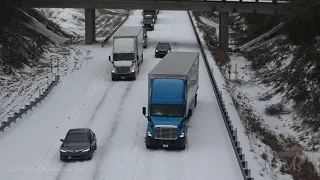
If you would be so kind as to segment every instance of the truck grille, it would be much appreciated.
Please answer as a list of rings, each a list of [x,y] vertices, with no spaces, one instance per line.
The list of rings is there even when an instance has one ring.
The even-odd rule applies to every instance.
[[[155,139],[172,140],[177,139],[177,127],[155,127]]]
[[[123,66],[119,67],[116,67],[116,72],[119,73],[129,73],[130,71],[130,67],[128,66]]]

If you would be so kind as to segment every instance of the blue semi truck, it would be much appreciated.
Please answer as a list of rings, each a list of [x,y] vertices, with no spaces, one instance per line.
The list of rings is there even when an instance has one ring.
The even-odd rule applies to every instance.
[[[146,133],[146,148],[157,148],[161,147],[168,148],[174,148],[185,149],[187,140],[187,121],[192,114],[197,104],[197,92],[199,85],[199,52],[170,52],[148,73],[148,108],[142,107],[142,114],[148,119],[148,123]],[[148,110],[148,114],[145,112]]]

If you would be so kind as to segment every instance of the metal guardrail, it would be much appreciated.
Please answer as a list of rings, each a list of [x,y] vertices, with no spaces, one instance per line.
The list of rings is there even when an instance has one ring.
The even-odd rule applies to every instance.
[[[249,168],[248,169],[248,164],[245,160],[245,156],[242,152],[242,148],[240,147],[240,143],[237,138],[237,130],[236,128],[234,129],[226,108],[223,100],[221,91],[219,89],[216,81],[212,73],[207,57],[205,53],[200,39],[195,26],[190,12],[188,11],[187,11],[198,43],[200,48],[201,52],[211,83],[218,102],[219,108],[222,114],[224,122],[226,126],[235,154],[237,158],[238,163],[242,173],[243,177],[244,180],[254,180],[253,176],[252,178],[251,176],[251,172]]]
[[[123,21],[117,26],[117,28],[112,31],[112,33],[107,36],[107,37],[101,44],[102,48],[111,38],[112,36],[113,38],[113,36],[122,25],[126,22],[130,15],[130,10],[128,14]]]
[[[13,122],[16,122],[18,118],[19,118],[24,114],[25,114],[35,106],[46,97],[53,88],[55,86],[59,83],[60,77],[60,75],[56,75],[55,78],[55,80],[51,82],[51,83],[44,92],[45,93],[41,94],[37,99],[36,97],[34,101],[31,101],[29,105],[25,105],[25,108],[21,109],[19,109],[19,111],[14,113],[13,116],[14,117],[8,117],[8,119],[6,122],[2,122],[2,123],[0,126],[0,131],[4,131],[5,128],[10,126]],[[116,31],[126,22],[130,15],[130,12],[123,21],[118,25],[116,29],[113,30],[111,34],[109,34],[105,40],[102,42],[104,43],[102,46],[109,41]]]
[[[26,106],[22,109],[19,109],[19,111],[14,113],[13,116],[14,117],[8,117],[8,119],[6,122],[2,122],[2,123],[0,126],[0,131],[5,131],[3,130],[7,127],[10,127],[11,123],[16,122],[16,120],[22,116],[24,114],[25,114],[45,98],[53,88],[55,86],[59,83],[60,77],[60,75],[56,75],[54,81],[52,81],[43,94],[39,94],[41,95],[33,101],[31,101],[29,105],[24,105]]]

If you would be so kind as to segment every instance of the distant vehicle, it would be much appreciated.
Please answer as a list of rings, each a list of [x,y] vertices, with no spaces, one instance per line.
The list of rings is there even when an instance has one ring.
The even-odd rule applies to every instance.
[[[90,129],[86,128],[80,128],[76,129],[70,129],[67,133],[65,139],[60,139],[61,142],[63,142],[60,148],[60,158],[61,160],[82,159],[92,159],[94,151],[97,149],[97,141],[95,133]]]
[[[170,42],[159,42],[156,47],[155,52],[155,58],[162,58],[169,52],[171,52],[171,47],[169,43]]]
[[[143,61],[143,45],[144,47],[143,39],[144,41],[143,32],[143,28],[140,26],[122,26],[119,30],[113,37],[113,51],[112,56],[109,56],[109,61],[113,64],[114,68],[113,68],[111,73],[112,77],[112,81],[123,79],[130,79],[135,80],[138,73],[139,73],[139,69],[140,65]]]
[[[152,31],[154,30],[154,23],[152,19],[143,19],[142,24],[143,28],[147,30]]]
[[[144,27],[143,30],[143,35],[145,38],[149,38],[147,36],[147,31]]]
[[[147,32],[145,28],[143,28],[144,32],[143,33],[143,48],[147,48],[148,42],[147,36]]]
[[[199,85],[199,53],[195,52],[170,52],[148,73],[148,115],[146,115],[146,107],[142,107],[142,113],[148,120],[146,134],[146,148],[156,148],[160,147],[167,148],[176,148],[185,149],[187,138],[187,127],[186,120],[192,116],[193,111],[197,105],[197,92]]]
[[[156,23],[157,19],[157,14],[156,10],[143,10],[142,13],[143,19],[153,19],[154,23]]]

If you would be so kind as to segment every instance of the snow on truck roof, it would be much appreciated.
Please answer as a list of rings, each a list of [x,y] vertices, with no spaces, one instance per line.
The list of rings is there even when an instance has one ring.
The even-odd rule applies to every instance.
[[[117,37],[126,36],[137,36],[140,32],[142,30],[142,26],[123,26],[116,32],[115,36]]]
[[[153,75],[151,74],[158,75],[187,75],[189,72],[192,66],[198,58],[200,53],[196,52],[169,52],[149,73],[149,75]]]

